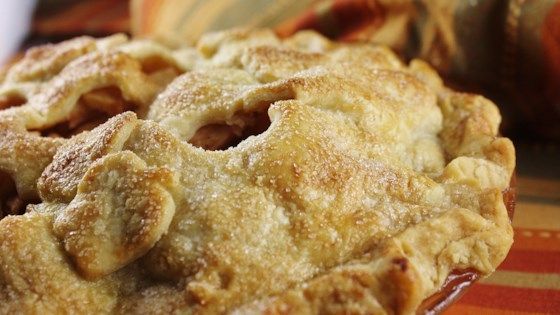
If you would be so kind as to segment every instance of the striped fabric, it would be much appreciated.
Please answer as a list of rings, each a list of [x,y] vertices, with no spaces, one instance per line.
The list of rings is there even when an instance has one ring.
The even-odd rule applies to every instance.
[[[548,84],[541,83],[537,76],[528,77],[555,93],[560,93],[560,1],[554,0],[350,0],[323,1],[309,0],[132,0],[131,7],[132,33],[143,36],[174,37],[184,41],[192,41],[204,32],[241,25],[275,27],[280,34],[288,35],[301,28],[314,28],[330,36],[350,40],[358,38],[386,43],[406,54],[414,50],[426,56],[442,71],[459,71],[460,75],[472,81],[488,80],[492,75],[511,76],[511,71],[506,69],[486,76],[484,63],[493,57],[492,43],[480,36],[493,30],[474,27],[484,25],[484,16],[501,5],[508,4],[508,40],[512,43],[520,40],[524,54],[528,51],[533,54],[521,56],[541,68],[534,60],[534,54],[543,54],[539,62],[552,59]],[[515,230],[515,242],[507,258],[493,275],[476,283],[461,299],[445,311],[445,315],[464,314],[560,314],[560,147],[558,143],[544,146],[516,142],[518,153],[518,200],[513,223]],[[49,37],[54,35],[101,34],[129,30],[127,1],[111,0],[44,0],[43,10],[39,13],[34,25],[35,35]],[[420,8],[419,14],[425,17],[417,24],[412,24],[408,12]],[[538,106],[530,102],[525,104],[525,116],[535,116]],[[462,69],[460,60],[465,57],[483,64]],[[471,50],[469,45],[485,46],[489,52]],[[408,37],[411,24],[415,27],[416,42]],[[549,116],[540,112],[540,117],[553,120],[556,115],[551,108]],[[528,29],[539,30],[537,40],[528,33]],[[520,51],[508,49],[510,57],[519,57]],[[560,129],[557,119],[554,126]]]
[[[36,36],[53,37],[65,37],[72,36],[76,34],[84,34],[101,35],[119,32],[128,32],[130,24],[129,5],[128,0],[88,0],[84,1],[70,0],[45,0],[40,2],[33,25],[33,31]]]
[[[300,14],[319,1],[315,0],[278,0],[274,1],[264,0],[221,0],[217,1],[195,0],[163,0],[141,1],[132,0],[131,6],[132,14],[132,29],[134,34],[141,36],[149,36],[171,40],[194,42],[202,34],[209,31],[220,30],[239,26],[252,27],[274,27],[282,22]]]

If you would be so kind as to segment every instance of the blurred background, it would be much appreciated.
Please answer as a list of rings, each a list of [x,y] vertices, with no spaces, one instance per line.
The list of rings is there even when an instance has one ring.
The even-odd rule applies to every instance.
[[[560,137],[560,6],[557,0],[276,0],[18,0],[1,0],[0,5],[0,62],[6,63],[17,52],[31,46],[47,42],[56,42],[79,35],[104,36],[121,31],[136,36],[156,38],[169,44],[193,43],[204,32],[235,27],[273,27],[280,36],[287,36],[301,29],[314,29],[331,38],[345,41],[362,40],[387,45],[399,53],[402,59],[421,58],[431,63],[446,80],[447,84],[457,89],[483,94],[492,99],[500,106],[504,117],[502,132],[523,142],[559,143]]]
[[[518,162],[517,175],[518,200],[514,220],[516,233],[514,247],[498,272],[469,291],[448,313],[453,314],[545,314],[560,313],[560,0],[249,0],[0,0],[0,63],[6,67],[17,59],[26,48],[44,43],[61,41],[79,35],[104,36],[121,31],[132,36],[153,38],[170,45],[192,44],[204,32],[235,27],[271,27],[281,36],[288,36],[301,29],[315,29],[331,39],[343,41],[365,41],[391,46],[406,62],[412,58],[424,59],[437,69],[448,85],[458,90],[481,94],[493,100],[499,106],[503,116],[502,133],[512,139],[516,145]]]

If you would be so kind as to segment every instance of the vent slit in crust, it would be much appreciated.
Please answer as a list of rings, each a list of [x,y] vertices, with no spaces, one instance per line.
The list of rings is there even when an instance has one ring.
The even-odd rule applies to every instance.
[[[271,123],[267,110],[270,104],[263,106],[257,106],[258,110],[246,112],[242,110],[235,113],[227,122],[213,123],[205,125],[199,128],[188,142],[197,147],[212,151],[219,150],[224,150],[236,146],[244,140],[251,136],[256,136],[266,131],[269,127]]]
[[[295,99],[295,91],[289,88],[277,91],[272,95],[251,99],[243,105],[244,109],[237,110],[228,118],[221,121],[213,122],[200,126],[188,142],[193,145],[211,151],[220,151],[235,147],[248,138],[252,136],[256,136],[261,134],[268,130],[271,124],[271,120],[269,116],[268,111],[271,105],[277,102]]]
[[[142,72],[149,75],[157,72],[169,70],[173,71],[178,75],[183,72],[170,62],[159,56],[150,56],[141,61]]]
[[[5,95],[0,95],[0,110],[8,109],[9,108],[21,106],[27,102],[27,100],[24,96],[16,94],[9,94]]]
[[[26,208],[28,204],[32,203],[38,200],[26,200],[20,196],[17,190],[16,185],[12,177],[6,172],[0,171],[0,219],[8,215],[20,215],[24,213]]]
[[[125,100],[119,88],[112,86],[95,89],[82,95],[66,120],[46,129],[37,130],[43,137],[58,137],[69,138],[84,131],[89,131],[102,124],[112,117],[127,111],[133,111],[139,107],[135,104]]]
[[[155,82],[159,86],[165,87],[175,79],[175,78],[183,73],[181,69],[171,62],[162,57],[156,56],[151,56],[141,61],[141,71],[149,77],[151,81]]]

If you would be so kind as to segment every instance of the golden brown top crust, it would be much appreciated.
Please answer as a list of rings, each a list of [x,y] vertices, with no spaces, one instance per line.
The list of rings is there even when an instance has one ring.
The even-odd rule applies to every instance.
[[[79,184],[77,194],[67,207],[57,215],[53,225],[55,234],[62,239],[66,250],[75,260],[79,270],[88,280],[107,275],[124,266],[147,252],[168,228],[175,210],[173,199],[167,190],[174,186],[172,174],[169,170],[160,168],[148,169],[143,161],[132,152],[125,151],[105,156],[90,167]]]
[[[134,128],[136,123],[136,118],[133,113],[128,112],[110,119],[107,123],[89,132],[84,132],[70,139],[64,144],[62,149],[57,151],[51,163],[44,170],[37,183],[37,187],[41,196],[42,200],[53,202],[69,202],[74,198],[78,185],[91,164],[100,158],[110,153],[121,151],[125,142]]]
[[[86,37],[79,37],[64,42],[57,45],[49,44],[37,47],[30,48],[25,54],[22,60],[12,67],[6,76],[6,80],[16,82],[39,80],[47,80],[58,73],[68,62],[89,52],[95,49],[96,45],[93,39]]]
[[[421,60],[405,65],[388,49],[364,44],[336,44],[312,32],[303,32],[283,41],[267,30],[235,30],[205,35],[194,48],[173,49],[145,40],[128,41],[119,35],[99,40],[85,38],[37,49],[11,68],[0,88],[0,104],[0,196],[0,313],[22,312],[139,313],[271,313],[308,314],[349,312],[411,314],[425,298],[436,292],[452,270],[472,268],[487,276],[504,258],[512,243],[512,231],[500,192],[508,186],[516,162],[512,142],[496,135],[501,117],[494,104],[480,96],[457,93],[445,88],[436,73]],[[33,59],[38,66],[24,70]]]

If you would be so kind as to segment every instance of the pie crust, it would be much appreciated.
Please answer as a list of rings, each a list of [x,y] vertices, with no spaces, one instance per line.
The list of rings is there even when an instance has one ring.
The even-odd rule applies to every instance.
[[[312,314],[320,313],[413,314],[424,300],[438,291],[453,270],[473,270],[487,277],[504,259],[512,243],[513,232],[501,192],[508,188],[515,165],[514,147],[509,139],[497,136],[501,117],[494,103],[481,96],[455,92],[445,87],[435,71],[419,59],[404,65],[389,49],[365,43],[334,43],[308,30],[282,40],[268,30],[232,30],[204,35],[194,47],[168,47],[155,42],[116,35],[99,40],[85,37],[32,49],[0,77],[0,313],[157,313]]]

